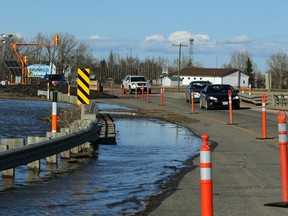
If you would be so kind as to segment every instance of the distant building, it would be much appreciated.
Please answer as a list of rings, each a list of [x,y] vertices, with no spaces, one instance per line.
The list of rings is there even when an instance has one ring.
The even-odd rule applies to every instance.
[[[169,77],[167,76],[162,79],[162,84],[160,85],[165,86],[178,86],[178,77]],[[179,85],[182,86],[182,81],[184,80],[180,77],[179,81]]]
[[[198,80],[207,80],[209,81],[213,84],[229,84],[233,86],[243,86],[248,87],[249,83],[248,84],[249,76],[241,72],[237,69],[217,68],[185,68],[181,70],[180,71],[180,78],[182,78],[182,84],[184,85],[188,85],[191,81]],[[174,77],[178,77],[178,72],[176,72],[171,75]]]

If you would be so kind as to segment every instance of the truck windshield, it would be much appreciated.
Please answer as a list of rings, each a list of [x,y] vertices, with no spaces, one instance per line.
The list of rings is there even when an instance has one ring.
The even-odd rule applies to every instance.
[[[137,81],[135,82],[140,81],[146,81],[144,77],[131,77],[131,81]]]

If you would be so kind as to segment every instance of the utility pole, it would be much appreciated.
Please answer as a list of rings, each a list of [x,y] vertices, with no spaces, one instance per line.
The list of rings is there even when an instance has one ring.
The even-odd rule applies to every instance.
[[[189,39],[190,47],[190,60],[189,64],[191,64],[188,66],[192,67],[193,65],[193,45],[194,39],[192,38]]]
[[[181,60],[181,49],[182,47],[186,47],[188,46],[181,43],[180,43],[177,45],[173,44],[173,46],[178,46],[179,48],[179,54],[178,69],[178,82],[177,91],[179,94],[180,90],[180,74]]]

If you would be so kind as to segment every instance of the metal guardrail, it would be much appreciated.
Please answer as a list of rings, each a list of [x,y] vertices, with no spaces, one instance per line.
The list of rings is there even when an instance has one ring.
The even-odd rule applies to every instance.
[[[92,122],[89,127],[73,133],[49,140],[33,144],[28,145],[15,149],[7,150],[0,153],[0,171],[4,170],[17,167],[18,166],[27,164],[34,161],[39,160],[52,155],[65,151],[82,144],[86,142],[94,143],[99,137],[99,132],[100,128],[99,123],[99,119],[96,121]]]
[[[255,105],[261,105],[262,103],[262,95],[251,95],[239,93],[240,99],[243,101],[251,103]]]

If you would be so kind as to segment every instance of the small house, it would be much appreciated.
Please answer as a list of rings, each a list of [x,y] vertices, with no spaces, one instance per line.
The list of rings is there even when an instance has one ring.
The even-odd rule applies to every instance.
[[[243,73],[237,69],[221,68],[185,68],[181,70],[179,74],[182,79],[182,84],[184,85],[188,85],[191,81],[198,80],[207,80],[211,82],[213,84],[229,84],[233,86],[243,86],[248,87],[249,83],[248,84],[249,76]],[[177,72],[173,74],[173,77],[178,77],[178,72]]]

